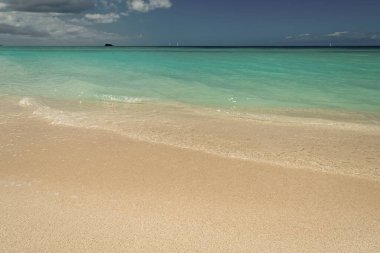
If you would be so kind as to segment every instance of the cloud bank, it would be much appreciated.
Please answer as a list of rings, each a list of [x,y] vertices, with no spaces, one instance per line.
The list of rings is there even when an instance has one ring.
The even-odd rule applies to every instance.
[[[30,12],[36,12],[69,13],[78,13],[95,7],[95,0],[3,0],[1,4],[4,8],[15,11]]]
[[[103,41],[107,38],[120,38],[120,35],[105,32],[99,29],[104,29],[106,24],[110,24],[118,22],[122,17],[132,12],[142,12],[146,13],[158,9],[162,8],[166,9],[172,6],[171,0],[150,0],[146,1],[142,0],[0,0],[0,36],[13,37],[15,41],[20,39],[26,40],[36,38],[44,38],[51,41],[70,40],[74,43],[79,40],[86,39],[94,43],[96,40]]]
[[[307,33],[295,35],[290,35],[285,37],[286,40],[292,42],[322,42],[343,41],[341,40],[349,41],[372,40],[376,40],[380,38],[380,34],[367,32],[359,32],[339,31],[338,31],[326,34],[315,34]]]
[[[50,37],[56,39],[70,39],[81,38],[79,39],[88,38],[94,38],[103,37],[106,33],[97,31],[93,29],[69,23],[61,19],[59,15],[47,13],[42,14],[38,13],[30,13],[11,11],[13,12],[0,12],[0,33],[15,35],[23,35],[35,37]]]

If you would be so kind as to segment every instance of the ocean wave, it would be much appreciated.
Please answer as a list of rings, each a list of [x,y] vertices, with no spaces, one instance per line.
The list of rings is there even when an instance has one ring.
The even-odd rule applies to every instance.
[[[23,97],[19,102],[19,104],[20,106],[25,108],[29,107],[33,107],[31,106],[35,105],[36,102],[31,98],[27,97]]]
[[[146,99],[138,97],[120,96],[104,94],[105,95],[99,95],[95,97],[103,101],[112,102],[129,103],[141,103],[145,101],[146,101]]]
[[[52,125],[62,125],[79,127],[83,126],[83,122],[86,117],[81,113],[72,113],[64,111],[54,109],[48,106],[43,105],[38,102],[34,99],[29,97],[23,97],[18,104],[22,107],[28,109],[32,111],[32,115],[48,120]]]

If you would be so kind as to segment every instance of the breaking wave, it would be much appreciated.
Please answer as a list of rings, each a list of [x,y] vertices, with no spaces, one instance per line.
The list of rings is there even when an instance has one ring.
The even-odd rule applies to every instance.
[[[137,97],[121,96],[110,95],[104,94],[105,95],[100,95],[96,96],[96,98],[102,100],[100,101],[112,102],[129,103],[141,103],[147,100],[147,99]]]
[[[53,109],[51,107],[40,104],[34,98],[24,97],[19,101],[19,105],[22,107],[32,111],[32,115],[48,120],[51,124],[56,125],[76,126],[79,127],[84,126],[84,120],[87,118],[84,113],[71,113],[64,111]]]

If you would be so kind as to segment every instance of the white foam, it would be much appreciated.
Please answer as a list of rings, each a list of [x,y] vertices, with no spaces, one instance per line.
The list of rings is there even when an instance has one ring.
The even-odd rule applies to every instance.
[[[82,126],[80,124],[83,120],[83,115],[80,113],[74,113],[53,109],[48,106],[43,105],[39,103],[32,98],[24,97],[19,102],[19,106],[32,110],[32,115],[48,120],[51,124],[56,125],[78,126]]]
[[[147,99],[145,99],[137,97],[122,96],[118,96],[105,94],[103,95],[96,96],[97,98],[102,100],[103,101],[117,102],[126,103],[141,103]]]
[[[19,101],[19,105],[22,107],[32,107],[35,103],[35,101],[32,101],[34,100],[28,97],[24,97]]]
[[[228,101],[232,103],[237,103],[237,98],[235,97],[231,97],[227,99],[229,100]]]

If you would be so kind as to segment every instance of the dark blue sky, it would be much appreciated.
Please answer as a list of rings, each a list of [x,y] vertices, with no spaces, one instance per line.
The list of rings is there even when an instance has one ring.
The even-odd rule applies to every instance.
[[[14,44],[93,45],[111,42],[120,45],[176,45],[177,41],[181,45],[236,45],[240,46],[255,45],[327,45],[331,42],[335,45],[380,45],[380,0],[312,0],[235,0],[231,1],[223,0],[80,0],[76,1],[62,0],[0,0],[0,44],[10,43]]]

